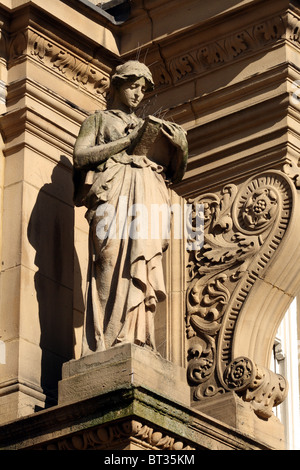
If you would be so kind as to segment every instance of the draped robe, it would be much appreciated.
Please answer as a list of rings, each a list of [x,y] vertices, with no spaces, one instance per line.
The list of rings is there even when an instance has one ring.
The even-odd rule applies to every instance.
[[[86,216],[90,224],[89,245],[89,261],[88,284],[83,336],[82,355],[106,349],[122,342],[134,343],[155,349],[154,326],[154,317],[157,303],[166,297],[162,263],[163,252],[167,249],[170,224],[170,202],[165,180],[164,166],[145,155],[132,155],[123,151],[112,156],[97,166],[94,170],[83,202],[88,209]],[[131,128],[139,124],[141,120],[134,115],[115,110],[96,112],[83,123],[79,136],[88,135],[87,146],[92,142],[97,145],[115,141],[127,135]],[[152,220],[162,207],[162,220]]]

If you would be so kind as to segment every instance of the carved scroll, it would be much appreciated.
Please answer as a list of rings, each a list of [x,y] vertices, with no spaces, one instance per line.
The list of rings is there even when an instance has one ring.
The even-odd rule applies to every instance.
[[[75,83],[83,87],[88,91],[105,96],[109,85],[109,80],[108,76],[104,75],[92,61],[85,61],[69,51],[63,48],[41,35],[30,31],[29,38],[29,48],[31,56],[37,58],[47,66],[53,69]]]
[[[257,415],[264,418],[272,416],[272,408],[284,400],[287,390],[287,384],[284,378],[253,362],[252,358],[245,357],[233,358],[233,346],[237,321],[252,289],[256,282],[263,279],[268,266],[283,240],[289,227],[296,190],[292,178],[295,172],[289,177],[282,172],[273,170],[257,175],[240,186],[232,184],[225,186],[219,194],[205,194],[197,197],[193,202],[197,208],[201,203],[204,210],[204,242],[202,248],[189,253],[186,326],[188,342],[188,379],[192,389],[194,402],[233,390],[249,402]]]
[[[257,366],[249,358],[239,357],[230,363],[224,371],[224,382],[229,390],[233,390],[243,398],[245,402],[250,402],[256,415],[264,419],[268,419],[273,415],[272,408],[283,402],[286,397],[288,390],[288,385],[286,380],[282,375],[276,374],[269,370],[261,366]]]

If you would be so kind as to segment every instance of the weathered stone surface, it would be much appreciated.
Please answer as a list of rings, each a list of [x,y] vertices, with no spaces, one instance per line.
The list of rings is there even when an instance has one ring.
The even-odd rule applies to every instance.
[[[129,389],[133,387],[144,387],[173,401],[189,406],[190,402],[190,391],[186,379],[186,370],[163,358],[157,353],[131,343],[116,346],[107,350],[85,356],[77,360],[73,360],[64,364],[62,370],[62,379],[59,383],[59,394],[58,398],[59,404],[71,403],[119,389]]]
[[[111,78],[111,93],[107,110],[94,113],[82,123],[74,148],[74,159],[75,205],[88,208],[86,216],[90,229],[88,284],[84,325],[82,355],[103,350],[125,341],[156,349],[154,320],[158,303],[166,299],[163,271],[163,254],[169,246],[171,209],[167,187],[168,182],[181,181],[185,172],[188,155],[186,133],[179,125],[150,115],[143,119],[138,117],[135,112],[147,92],[154,87],[151,71],[144,63],[131,60],[117,67]],[[160,209],[164,213],[159,217]]]
[[[212,1],[199,10],[199,2],[184,0],[179,9],[177,0],[135,1],[128,21],[118,26],[84,2],[2,0],[0,10],[0,72],[1,150],[0,154],[1,268],[0,332],[5,363],[0,363],[0,422],[17,421],[1,427],[5,447],[22,447],[71,435],[73,424],[80,433],[81,419],[88,411],[76,403],[30,415],[56,396],[62,363],[80,357],[84,309],[83,305],[88,258],[88,233],[82,208],[74,208],[72,202],[72,151],[80,126],[86,117],[97,109],[105,109],[111,69],[118,63],[138,58],[150,66],[156,87],[146,105],[147,113],[175,121],[187,131],[190,155],[184,180],[173,188],[172,197],[181,203],[186,199],[200,200],[202,196],[211,195],[207,208],[219,223],[206,230],[209,242],[222,240],[224,250],[231,242],[249,264],[244,271],[238,269],[239,257],[233,257],[236,263],[217,280],[222,294],[215,309],[204,311],[216,293],[205,275],[198,293],[204,302],[198,319],[217,322],[220,329],[208,339],[206,330],[197,331],[194,339],[185,337],[186,291],[193,292],[188,270],[181,269],[188,262],[184,244],[174,239],[164,259],[167,297],[155,319],[159,342],[158,349],[166,360],[184,368],[196,359],[193,391],[207,392],[205,400],[196,402],[212,414],[219,408],[218,419],[232,424],[224,425],[189,409],[187,414],[193,417],[193,431],[205,428],[209,439],[203,446],[218,449],[220,432],[223,448],[261,448],[260,435],[270,442],[270,448],[282,446],[271,434],[280,433],[271,417],[264,424],[264,433],[251,424],[259,416],[247,414],[249,406],[259,398],[248,388],[233,391],[225,378],[227,369],[240,357],[254,365],[254,371],[267,371],[275,333],[288,305],[298,289],[299,177],[299,90],[296,85],[299,78],[299,5],[296,1],[279,0],[224,2]],[[269,191],[264,200],[269,210],[253,205],[253,199],[246,197],[240,219],[234,217],[240,199],[230,198],[229,186],[243,196],[246,182],[260,183],[263,178]],[[236,222],[252,218],[257,207],[270,217],[268,230],[250,237],[229,239],[240,231]],[[49,209],[49,219],[41,209],[40,220],[33,229],[35,239],[42,243],[43,265],[36,285],[37,251],[28,238],[28,223],[38,197]],[[255,442],[229,426],[244,427],[239,417],[249,417],[249,432],[254,433]],[[231,411],[230,415],[209,396],[220,387],[224,391],[222,398]],[[56,243],[45,241],[48,223],[54,228]],[[283,184],[273,198],[275,172]],[[210,262],[222,271],[221,260],[211,255]],[[110,415],[113,420],[126,414],[121,405],[117,415]],[[144,426],[152,427],[139,416],[136,420]],[[195,255],[203,270],[202,253]],[[202,442],[200,432],[190,442]],[[95,425],[91,419],[86,421],[86,429]],[[201,385],[209,372],[211,382]],[[277,394],[282,393],[279,380],[276,384]],[[288,187],[286,198],[280,190]],[[188,315],[196,317],[188,305]],[[75,442],[86,442],[86,435]],[[59,418],[65,423],[56,428]]]
[[[196,411],[169,400],[142,387],[119,390],[67,405],[57,406],[6,424],[1,427],[0,450],[16,450],[20,449],[39,450],[158,450],[256,450],[270,449],[269,446],[221,422]]]
[[[285,450],[285,441],[284,426],[274,415],[268,420],[263,420],[256,416],[250,404],[245,401],[234,393],[232,392],[222,396],[212,398],[206,402],[199,403],[195,405],[196,409],[213,417],[229,425],[247,435],[255,436],[256,439],[262,442],[266,442],[272,448],[278,450]]]

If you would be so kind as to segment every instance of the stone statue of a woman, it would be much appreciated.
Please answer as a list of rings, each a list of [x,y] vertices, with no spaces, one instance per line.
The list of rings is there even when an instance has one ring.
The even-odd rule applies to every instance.
[[[177,125],[151,116],[144,120],[136,116],[135,111],[147,91],[153,89],[153,81],[150,70],[141,62],[129,61],[117,67],[111,80],[112,92],[111,104],[107,110],[97,112],[86,119],[81,127],[74,150],[75,205],[86,205],[88,210],[86,216],[90,226],[90,243],[89,250],[90,262],[83,337],[82,356],[103,350],[122,342],[129,342],[155,349],[154,318],[157,303],[165,298],[165,291],[162,266],[162,255],[168,245],[167,231],[162,227],[153,237],[142,213],[143,209],[147,215],[155,213],[150,207],[170,206],[166,182],[180,180],[184,174],[187,156],[186,133]],[[169,220],[166,216],[161,225],[168,224]]]

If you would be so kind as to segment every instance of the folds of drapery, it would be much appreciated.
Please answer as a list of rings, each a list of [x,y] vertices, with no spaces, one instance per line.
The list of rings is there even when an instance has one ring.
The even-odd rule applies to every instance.
[[[90,206],[87,217],[90,222],[90,266],[88,284],[88,293],[83,340],[83,355],[108,348],[119,342],[130,342],[148,346],[155,349],[154,330],[154,318],[156,303],[166,298],[162,262],[162,253],[167,249],[170,224],[170,204],[161,166],[143,156],[130,156],[121,154],[108,159],[102,172],[95,174],[94,182],[89,192]]]

